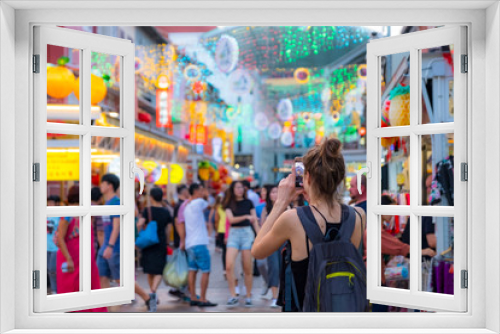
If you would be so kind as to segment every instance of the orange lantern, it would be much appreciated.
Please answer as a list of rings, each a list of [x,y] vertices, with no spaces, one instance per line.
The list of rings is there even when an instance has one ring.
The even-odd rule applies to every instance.
[[[103,100],[107,93],[107,88],[104,82],[104,79],[93,74],[91,74],[91,103],[92,105],[96,105]],[[79,100],[79,96],[80,84],[78,79],[76,79],[74,86],[74,91],[75,95]]]
[[[69,61],[66,57],[61,57],[58,61],[59,66],[47,67],[47,94],[53,98],[59,99],[66,98],[73,90],[75,79],[73,72],[64,65]]]

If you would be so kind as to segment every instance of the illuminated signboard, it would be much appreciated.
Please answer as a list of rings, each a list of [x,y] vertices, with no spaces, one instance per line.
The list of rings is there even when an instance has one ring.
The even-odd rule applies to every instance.
[[[171,124],[171,117],[169,108],[168,93],[167,89],[158,89],[156,92],[156,127],[161,128],[169,127]]]
[[[60,152],[47,152],[47,181],[79,181],[79,152],[66,152],[61,150]]]

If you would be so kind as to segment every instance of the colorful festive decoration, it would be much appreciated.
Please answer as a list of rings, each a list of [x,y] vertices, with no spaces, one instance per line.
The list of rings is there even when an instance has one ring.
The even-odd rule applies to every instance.
[[[105,82],[102,78],[95,75],[91,73],[91,104],[96,105],[104,99],[107,93],[107,88]],[[73,91],[78,100],[79,99],[80,85],[80,80],[77,78],[74,82],[74,89]]]
[[[252,77],[248,71],[239,69],[232,72],[229,77],[229,84],[231,88],[234,93],[241,96],[249,93],[253,85],[253,81]]]
[[[189,65],[185,67],[183,74],[184,74],[184,78],[189,81],[196,81],[200,79],[202,74],[201,73],[200,69],[197,65],[193,64],[189,64]]]
[[[281,144],[288,147],[289,146],[291,146],[293,142],[293,138],[292,133],[287,131],[288,132],[283,132],[280,139]]]
[[[283,99],[278,102],[277,110],[278,118],[283,121],[287,121],[292,115],[293,111],[293,107],[292,103],[290,99]]]
[[[180,165],[176,164],[170,164],[170,183],[173,184],[177,184],[181,183],[184,177],[184,170]]]
[[[156,85],[157,88],[165,90],[166,89],[169,87],[169,83],[168,76],[165,74],[161,74],[163,75],[158,76],[157,80]]]
[[[152,116],[148,113],[143,111],[139,111],[138,114],[138,119],[139,121],[147,124],[151,123],[152,119]]]
[[[142,45],[136,46],[136,54],[141,63],[140,70],[139,72],[142,79],[141,85],[146,89],[154,91],[157,87],[158,78],[163,75],[167,75],[173,71],[174,67],[174,63],[177,58],[177,54],[175,48],[172,44],[155,44],[146,46]]]
[[[206,86],[204,83],[200,81],[193,82],[192,89],[195,94],[200,94],[205,90],[205,86]]]
[[[222,35],[217,43],[215,54],[215,61],[220,71],[224,73],[228,73],[234,70],[238,62],[239,52],[239,48],[237,40],[233,37],[228,35]]]
[[[58,59],[58,66],[47,66],[47,94],[52,97],[58,99],[66,98],[73,90],[74,83],[75,81],[75,77],[72,71],[65,66],[69,61],[68,57],[62,57]]]
[[[306,68],[297,68],[294,73],[294,77],[297,82],[301,84],[303,84],[309,82],[310,77],[310,73],[308,69]]]
[[[366,134],[366,129],[365,127],[361,127],[360,126],[359,131],[360,136],[365,136]]]
[[[410,125],[410,86],[402,87],[404,86],[398,86],[391,91],[390,96],[391,101],[389,113],[389,119],[391,126],[403,126]]]
[[[200,161],[198,165],[198,178],[199,176],[200,180],[205,181],[209,180],[210,176],[210,164],[206,161]]]
[[[156,126],[159,128],[163,128],[170,127],[172,123],[171,120],[171,115],[169,103],[169,95],[167,89],[158,89],[156,92]]]
[[[271,139],[277,139],[280,137],[281,133],[281,125],[277,122],[272,122],[268,128],[268,134]]]
[[[269,123],[268,117],[267,117],[265,113],[261,112],[258,112],[255,116],[254,121],[254,125],[257,130],[262,131],[266,129],[268,127]]]
[[[382,128],[390,126],[389,117],[389,113],[391,102],[388,98],[384,102],[383,109],[382,107],[381,126]]]

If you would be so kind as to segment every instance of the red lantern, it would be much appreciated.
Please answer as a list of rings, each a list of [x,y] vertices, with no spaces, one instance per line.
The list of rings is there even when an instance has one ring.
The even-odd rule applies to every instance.
[[[150,123],[152,120],[152,118],[150,114],[142,111],[141,110],[138,114],[138,120],[141,122],[146,123]]]
[[[359,132],[360,136],[362,136],[362,137],[366,135],[366,128],[364,127],[360,127]]]
[[[197,94],[200,94],[205,90],[204,83],[200,81],[195,81],[197,82],[193,83],[192,88],[193,92]]]

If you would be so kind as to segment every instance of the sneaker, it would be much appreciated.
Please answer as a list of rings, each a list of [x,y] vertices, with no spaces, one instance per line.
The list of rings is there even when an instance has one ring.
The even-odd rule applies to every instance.
[[[199,302],[198,306],[201,307],[213,307],[218,305],[215,303],[213,303],[209,301],[204,301],[206,302]]]
[[[278,305],[277,304],[277,299],[272,299],[272,302],[270,306],[272,308],[277,308],[280,306]]]
[[[177,289],[170,289],[168,292],[168,294],[178,298],[182,298],[184,294],[179,290]]]
[[[198,300],[191,300],[190,302],[190,306],[200,306],[201,302]]]
[[[253,306],[251,298],[245,298],[245,307],[249,307]]]
[[[240,295],[240,291],[239,286],[236,286],[235,288],[235,292],[236,296],[239,296]]]
[[[150,304],[151,298],[147,300],[146,299],[145,304],[147,307],[148,312],[151,312]]]
[[[237,305],[239,301],[237,297],[231,297],[228,299],[227,306],[233,306]]]
[[[149,312],[156,312],[157,310],[157,298],[156,293],[150,293],[149,308]]]

